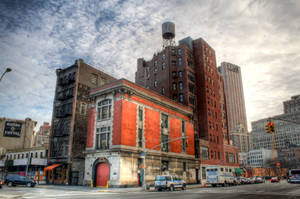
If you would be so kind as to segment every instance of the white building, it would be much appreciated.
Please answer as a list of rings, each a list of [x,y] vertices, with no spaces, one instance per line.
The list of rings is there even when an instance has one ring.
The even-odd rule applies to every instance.
[[[270,166],[268,164],[272,159],[272,150],[265,149],[261,148],[263,149],[253,150],[249,151],[247,155],[247,162],[248,166],[255,167],[266,167]],[[274,154],[275,158],[277,157],[277,153],[275,150]]]
[[[28,176],[36,180],[37,181],[45,181],[45,179],[43,171],[47,164],[47,149],[43,147],[37,147],[35,148],[24,149],[14,150],[9,150],[7,151],[4,159],[0,160],[0,167],[2,171],[0,175],[0,177],[4,177],[4,175],[9,174],[16,174],[20,175],[25,176],[27,171]],[[41,178],[38,177],[41,176]]]
[[[265,125],[267,124],[269,120],[274,121],[275,133],[275,149],[282,149],[292,147],[300,146],[300,124],[299,126],[300,120],[300,96],[294,96],[291,100],[283,102],[284,108],[284,114],[273,116],[270,118],[266,118],[256,121],[252,122],[252,134],[251,132],[252,139],[253,149],[258,149],[263,148],[268,149],[272,149],[272,134],[265,133],[266,129]]]

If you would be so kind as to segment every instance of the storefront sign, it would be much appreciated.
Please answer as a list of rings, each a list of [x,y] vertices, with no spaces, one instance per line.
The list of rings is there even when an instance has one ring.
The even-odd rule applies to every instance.
[[[4,131],[3,136],[10,137],[20,137],[22,125],[22,123],[16,122],[7,122],[5,123],[5,127]]]

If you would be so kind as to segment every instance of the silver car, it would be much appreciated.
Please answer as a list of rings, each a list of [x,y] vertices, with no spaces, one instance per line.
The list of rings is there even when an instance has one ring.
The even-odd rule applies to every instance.
[[[175,176],[167,175],[158,175],[160,176],[156,176],[155,183],[155,190],[161,191],[162,190],[168,190],[173,191],[177,188],[184,190],[186,189],[186,185],[185,181]]]

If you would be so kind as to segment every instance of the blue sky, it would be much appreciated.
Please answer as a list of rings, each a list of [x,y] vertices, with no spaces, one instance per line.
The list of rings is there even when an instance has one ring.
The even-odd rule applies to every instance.
[[[148,0],[116,1],[112,0],[95,1],[79,0],[75,1],[47,0],[0,0],[0,75],[8,67],[13,68],[12,72],[6,74],[0,84],[0,117],[23,119],[29,117],[39,122],[50,121],[52,114],[52,110],[56,77],[55,68],[64,68],[74,63],[75,59],[82,58],[87,63],[117,78],[123,77],[133,81],[136,68],[136,59],[142,57],[150,59],[154,53],[160,50],[162,45],[161,32],[161,23],[172,20],[176,25],[176,41],[190,35],[194,39],[202,37],[215,49],[218,65],[223,61],[234,63],[241,66],[242,70],[248,122],[282,113],[282,101],[287,100],[293,95],[300,94],[299,84],[300,80],[300,1],[279,0],[265,1],[261,0],[247,1],[234,0],[230,1],[180,0]]]

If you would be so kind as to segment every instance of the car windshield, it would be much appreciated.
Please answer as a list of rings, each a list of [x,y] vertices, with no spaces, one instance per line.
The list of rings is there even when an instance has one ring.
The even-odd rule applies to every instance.
[[[166,179],[166,177],[164,176],[157,176],[155,180],[158,181],[165,181]]]

